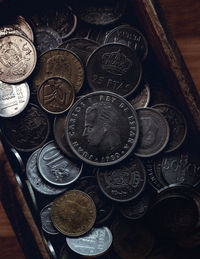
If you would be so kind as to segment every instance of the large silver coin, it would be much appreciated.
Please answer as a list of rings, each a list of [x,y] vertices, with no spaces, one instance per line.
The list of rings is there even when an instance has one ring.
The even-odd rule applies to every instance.
[[[59,233],[55,228],[53,225],[51,218],[51,211],[52,203],[48,204],[40,211],[40,217],[42,225],[42,229],[48,234],[53,235],[59,234]]]
[[[115,164],[121,161],[131,153],[137,142],[139,134],[139,127],[136,113],[131,104],[122,97],[114,93],[103,91],[87,94],[81,98],[73,105],[68,114],[66,124],[66,131],[67,141],[70,147],[77,157],[78,157],[86,163],[98,166],[105,166]]]
[[[0,82],[0,116],[5,117],[12,117],[18,114],[24,110],[27,105],[30,98],[30,91],[29,87],[27,83],[15,84],[8,84],[1,81]]]

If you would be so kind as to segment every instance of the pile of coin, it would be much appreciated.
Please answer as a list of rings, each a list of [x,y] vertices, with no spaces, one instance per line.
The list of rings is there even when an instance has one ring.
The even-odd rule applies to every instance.
[[[186,119],[167,88],[151,51],[148,52],[148,44],[138,24],[130,14],[131,4],[127,1],[114,0],[104,1],[73,1],[70,6],[66,2],[59,6],[50,6],[46,11],[40,10],[25,17],[19,16],[14,23],[0,27],[0,103],[1,131],[11,164],[16,172],[16,178],[25,194],[46,245],[53,258],[90,258],[94,257],[115,259],[150,258],[193,258],[190,248],[199,247],[200,243],[197,239],[199,235],[200,195],[198,188],[200,181],[200,163],[194,146],[189,147],[186,137],[190,139]]]

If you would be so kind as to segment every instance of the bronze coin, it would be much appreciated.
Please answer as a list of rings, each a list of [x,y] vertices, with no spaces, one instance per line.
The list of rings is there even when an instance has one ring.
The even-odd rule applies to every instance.
[[[0,80],[7,83],[17,83],[22,81],[26,79],[33,71],[35,67],[37,58],[36,51],[34,46],[32,42],[26,38],[22,36],[16,35],[11,35],[0,38]]]
[[[75,91],[73,87],[70,83],[70,82],[63,78],[57,77],[52,77],[43,82],[41,86],[39,88],[37,94],[38,101],[42,108],[46,111],[53,114],[60,114],[66,112],[72,105],[74,101],[75,97]]]
[[[94,203],[90,196],[83,192],[78,190],[72,190],[68,191],[56,199],[53,203],[51,213],[51,218],[55,228],[63,234],[69,236],[73,237],[77,237],[82,235],[89,231],[93,226],[95,222],[96,218],[96,208]]]
[[[37,90],[41,85],[44,81],[52,77],[60,77],[64,78],[70,82],[75,89],[75,92],[78,93],[81,88],[84,81],[84,70],[83,65],[79,58],[72,52],[68,50],[62,49],[55,49],[48,51],[41,55],[38,60],[37,70],[35,72],[32,79],[32,86],[33,90],[37,91]]]
[[[29,39],[33,42],[34,41],[34,37],[33,32],[30,26],[24,18],[25,17],[19,16],[17,17],[17,21],[15,25],[16,27],[17,28],[24,32]]]

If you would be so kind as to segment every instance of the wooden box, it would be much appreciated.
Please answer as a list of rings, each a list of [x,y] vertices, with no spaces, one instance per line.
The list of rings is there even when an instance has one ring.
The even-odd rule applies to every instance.
[[[133,8],[133,16],[137,16],[140,26],[146,37],[156,60],[153,61],[162,72],[166,83],[176,97],[178,103],[185,115],[187,119],[191,133],[197,142],[200,143],[200,99],[199,94],[193,82],[182,57],[175,41],[174,40],[165,20],[164,15],[158,0],[130,0]],[[7,155],[9,152],[3,145],[3,140],[0,144],[0,195],[2,203],[13,227],[19,242],[22,248],[26,258],[40,259],[41,258],[46,259],[50,258],[44,244],[38,227],[34,220],[30,210],[24,197],[21,189],[16,180],[13,170],[10,165]]]

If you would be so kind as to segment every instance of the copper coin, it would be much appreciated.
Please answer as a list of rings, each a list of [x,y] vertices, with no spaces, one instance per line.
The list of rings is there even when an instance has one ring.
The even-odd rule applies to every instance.
[[[93,91],[98,91],[102,90],[114,92],[124,97],[126,97],[133,93],[137,88],[140,82],[142,74],[142,69],[141,64],[136,55],[135,52],[128,47],[124,45],[116,43],[109,43],[98,48],[92,53],[88,60],[86,68],[87,78],[89,86],[91,87]]]
[[[82,63],[78,57],[75,54],[68,50],[60,49],[55,49],[48,51],[41,55],[38,60],[37,70],[35,72],[32,79],[32,86],[33,90],[37,91],[37,90],[41,85],[44,81],[52,77],[60,77],[64,78],[70,82],[75,89],[75,92],[78,93],[81,88],[84,81],[84,69]]]
[[[17,20],[16,27],[23,31],[26,35],[32,42],[34,41],[34,37],[32,29],[25,19],[23,18],[25,17],[19,16],[18,15]]]
[[[66,112],[72,105],[74,101],[75,97],[75,91],[73,87],[70,82],[63,78],[57,77],[52,77],[43,82],[41,86],[39,88],[37,94],[38,101],[42,108],[46,111],[53,114],[60,114]]]
[[[0,116],[5,117],[11,117],[15,116],[24,110],[28,103],[30,96],[30,90],[28,85],[26,82],[18,84],[10,84],[4,83],[0,81]]]
[[[7,36],[0,38],[0,78],[3,82],[12,83],[17,83],[22,81],[26,79],[33,71],[35,67],[37,58],[36,51],[34,46],[32,42],[26,38],[18,35],[9,35],[11,36]]]
[[[96,208],[94,203],[90,196],[83,192],[78,190],[72,190],[67,192],[59,197],[54,201],[52,206],[51,217],[54,225],[58,231],[65,235],[73,237],[77,237],[84,234],[90,230],[93,226],[95,222],[96,218]]]
[[[148,83],[146,82],[145,81],[142,85],[142,88],[137,91],[134,93],[134,97],[129,100],[131,104],[132,104],[135,109],[138,108],[144,107],[144,108],[148,106],[150,99],[150,88]]]
[[[50,129],[50,123],[48,118],[45,112],[37,106],[33,104],[29,104],[23,112],[16,116],[11,118],[7,118],[3,120],[2,127],[3,132],[6,139],[9,145],[20,151],[25,152],[30,152],[35,150],[42,146],[46,141],[49,135]]]
[[[126,158],[132,151],[136,145],[139,134],[139,128],[136,113],[131,104],[122,97],[114,93],[101,91],[82,96],[72,107],[68,113],[66,124],[66,131],[67,141],[75,155],[88,164],[99,166],[105,166],[115,164]]]

